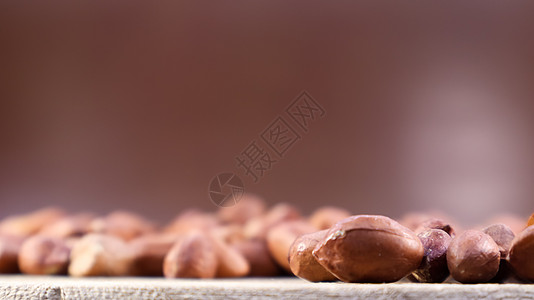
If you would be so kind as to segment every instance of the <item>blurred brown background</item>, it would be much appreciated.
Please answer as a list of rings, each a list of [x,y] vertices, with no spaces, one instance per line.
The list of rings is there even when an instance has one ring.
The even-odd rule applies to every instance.
[[[379,213],[395,217],[410,210],[441,210],[465,221],[477,222],[504,211],[528,216],[534,209],[534,141],[534,3],[526,1],[395,2],[247,1],[201,3],[193,1],[157,2],[73,2],[31,3],[4,0],[0,5],[0,217],[56,203],[71,210],[103,212],[117,208],[127,208],[160,220],[167,220],[186,207],[215,208],[207,196],[209,179],[223,171],[235,172],[246,182],[246,190],[262,195],[271,203],[286,201],[300,206],[307,212],[321,204],[340,205],[356,213]],[[311,124],[310,131],[255,185],[236,165],[234,159],[302,90],[306,90],[326,109],[326,117]]]

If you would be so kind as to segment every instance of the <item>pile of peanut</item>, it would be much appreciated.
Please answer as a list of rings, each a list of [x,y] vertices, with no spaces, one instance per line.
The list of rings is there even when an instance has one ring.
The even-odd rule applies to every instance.
[[[351,215],[347,210],[334,207],[321,207],[308,217],[303,216],[296,207],[282,202],[268,209],[263,201],[255,196],[246,195],[236,206],[220,209],[216,212],[186,211],[164,226],[159,226],[139,215],[124,211],[115,211],[105,216],[99,216],[89,213],[70,214],[58,208],[46,208],[26,214],[8,217],[0,222],[0,274],[19,273],[39,275],[100,276],[164,276],[168,278],[222,278],[252,276],[270,277],[293,274],[310,281],[381,282],[394,282],[406,277],[415,282],[435,283],[444,281],[451,275],[456,281],[465,283],[500,282],[512,277],[525,281],[534,281],[534,225],[534,215],[519,228],[498,223],[479,230],[462,230],[441,218],[430,215],[408,215],[398,222],[384,216],[370,215]]]

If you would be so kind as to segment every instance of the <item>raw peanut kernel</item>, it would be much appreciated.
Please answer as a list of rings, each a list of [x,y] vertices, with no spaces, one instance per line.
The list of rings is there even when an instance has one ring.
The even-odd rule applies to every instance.
[[[198,232],[193,232],[176,242],[164,259],[163,270],[165,277],[170,278],[214,278],[216,274],[218,265],[217,257],[214,250],[212,243],[208,237]]]
[[[506,225],[502,224],[495,224],[487,227],[482,230],[482,231],[490,236],[495,241],[499,248],[500,254],[500,261],[499,270],[497,274],[490,282],[502,282],[512,275],[511,268],[507,259],[512,242],[515,236],[511,228]]]
[[[509,256],[509,260],[512,267],[516,274],[523,279],[525,279],[534,282],[534,226],[529,226],[524,230],[516,236],[512,243]]]
[[[498,272],[500,260],[500,254],[498,246],[490,236],[481,231],[473,230],[467,230],[453,239],[450,244],[447,253],[447,261],[449,270],[453,278],[458,281],[464,283],[480,283],[487,282],[493,278]]]
[[[316,260],[312,253],[317,244],[325,238],[328,230],[323,230],[317,232],[303,235],[296,239],[289,249],[289,263],[292,273],[299,277],[313,282],[330,281],[335,281],[338,279],[328,271],[320,264]]]
[[[485,227],[482,231],[490,236],[496,243],[498,245],[501,256],[501,259],[506,259],[510,250],[512,242],[515,237],[515,235],[511,229],[507,225],[501,224],[496,224]]]
[[[245,258],[241,253],[224,242],[221,238],[217,236],[212,233],[209,237],[213,247],[218,263],[216,274],[216,277],[221,278],[236,277],[240,277],[244,276],[248,274],[250,270],[250,266],[248,262]]]
[[[267,243],[264,239],[252,239],[237,241],[232,246],[243,255],[250,265],[250,272],[246,275],[253,277],[270,277],[282,275],[283,271],[273,259],[268,248]]]
[[[18,259],[18,255],[21,246],[24,240],[23,237],[7,235],[0,235],[0,274],[13,273],[19,273]]]
[[[131,270],[131,275],[142,276],[163,276],[163,262],[166,255],[180,237],[174,234],[150,234],[142,236],[130,241],[129,245],[134,253],[134,257]]]
[[[338,278],[346,282],[392,282],[397,281],[417,269],[423,258],[424,251],[421,241],[412,231],[386,216],[360,215],[350,217],[339,222],[328,230],[326,238],[317,245],[313,253],[318,262]]]
[[[23,273],[39,275],[50,275],[67,274],[67,270],[71,249],[64,239],[41,236],[34,236],[29,238],[23,243],[19,252],[18,261],[20,269]]]
[[[418,234],[418,236],[423,244],[424,252],[424,257],[422,262],[418,269],[412,273],[409,279],[413,279],[418,282],[429,283],[442,283],[449,275],[449,271],[447,265],[446,255],[451,239],[448,233],[440,229],[429,229]]]

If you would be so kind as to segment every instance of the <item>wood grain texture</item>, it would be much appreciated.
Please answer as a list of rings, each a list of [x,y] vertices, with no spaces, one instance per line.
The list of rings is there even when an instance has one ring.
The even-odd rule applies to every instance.
[[[0,276],[0,299],[7,299],[193,299],[302,299],[330,299],[339,297],[353,299],[478,299],[534,299],[534,284],[480,284],[476,285],[448,283],[440,284],[419,284],[404,282],[388,284],[350,284],[338,282],[334,283],[311,283],[297,278],[227,279],[205,280],[183,279],[106,277],[88,278],[79,278],[17,275],[19,276]]]

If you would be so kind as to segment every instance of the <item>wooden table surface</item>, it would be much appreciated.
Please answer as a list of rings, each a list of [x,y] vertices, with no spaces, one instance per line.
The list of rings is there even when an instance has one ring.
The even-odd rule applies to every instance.
[[[339,298],[362,299],[513,299],[534,299],[534,284],[481,284],[475,285],[451,283],[435,284],[419,284],[404,282],[385,284],[351,284],[338,282],[334,283],[312,283],[296,278],[253,278],[205,280],[126,277],[102,277],[84,278],[15,275],[11,276],[0,276],[0,298],[5,299],[200,299],[326,299]]]

